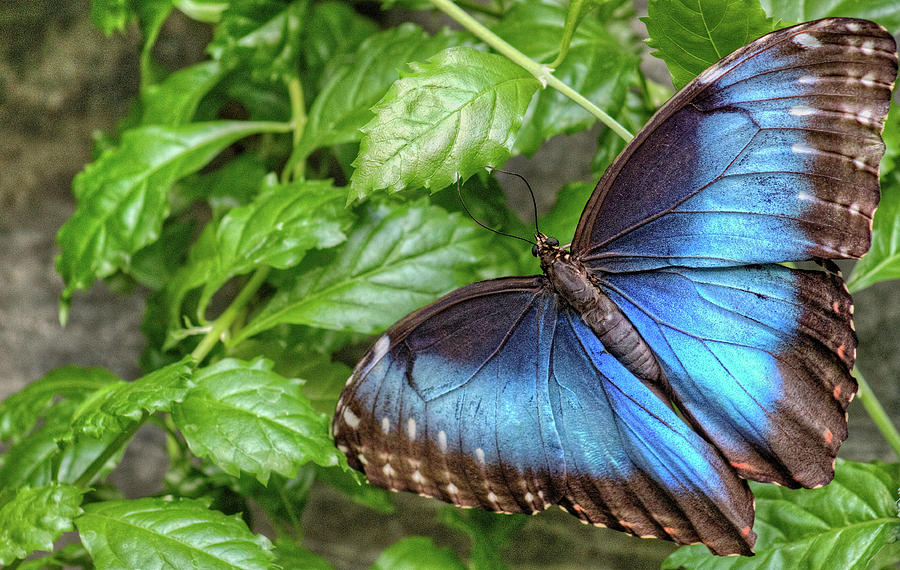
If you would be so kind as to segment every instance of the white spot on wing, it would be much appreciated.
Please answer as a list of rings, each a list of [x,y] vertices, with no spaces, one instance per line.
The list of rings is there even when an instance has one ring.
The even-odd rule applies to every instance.
[[[360,423],[359,417],[357,417],[349,407],[344,409],[343,415],[343,419],[346,425],[352,429],[356,429]]]
[[[338,444],[337,447],[341,452],[345,454],[348,453],[349,449],[348,447],[342,444]]]
[[[479,447],[480,448],[476,448],[475,453],[477,459],[479,463],[484,464],[485,464],[485,455],[483,449]]]
[[[387,463],[383,466],[382,470],[385,475],[389,477],[393,477],[396,473],[392,466],[388,463]]]
[[[419,470],[415,470],[412,476],[413,483],[414,482],[418,484],[423,485],[424,485],[425,481],[426,481],[424,477],[422,475]]]
[[[457,495],[459,490],[458,489],[451,481],[446,487],[447,491],[450,495]]]
[[[874,87],[876,84],[876,76],[875,72],[870,71],[861,77],[860,81],[864,86],[869,87]]]
[[[817,81],[817,77],[810,75],[805,75],[798,78],[798,83],[805,85],[814,85]]]
[[[368,465],[368,461],[364,454],[363,453],[359,453],[358,452],[357,457],[362,465]]]
[[[846,24],[846,29],[851,32],[859,32],[861,28],[860,28],[859,24],[858,24],[854,22],[851,22]]]
[[[806,116],[814,114],[817,110],[812,107],[804,105],[798,105],[790,108],[789,114],[793,116]]]
[[[799,154],[813,154],[816,152],[813,148],[801,143],[794,143],[791,147],[792,152]]]
[[[855,158],[852,163],[857,169],[863,170],[867,166],[865,162],[859,158]]]
[[[416,423],[413,418],[409,418],[407,422],[407,433],[411,441],[414,441],[416,436]]]
[[[808,33],[803,33],[798,35],[793,38],[793,42],[803,48],[814,48],[821,47],[822,43],[814,36]]]
[[[860,49],[863,54],[867,55],[871,55],[875,53],[874,46],[874,42],[870,40],[867,40],[862,43],[862,45]]]
[[[381,425],[382,431],[387,434],[390,430],[390,423],[388,418],[387,417],[383,417],[381,421]]]
[[[491,491],[491,492],[488,493],[487,498],[491,503],[497,504],[498,502],[498,498],[495,493]]]
[[[438,434],[438,444],[441,452],[446,453],[447,451],[447,436],[444,430],[440,430]]]

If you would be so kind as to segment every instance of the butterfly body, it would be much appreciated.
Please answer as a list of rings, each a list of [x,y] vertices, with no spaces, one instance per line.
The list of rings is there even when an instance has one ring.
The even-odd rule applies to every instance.
[[[864,20],[832,18],[778,30],[734,52],[697,77],[664,105],[607,170],[585,207],[569,252],[539,233],[534,251],[545,274],[497,279],[470,284],[405,317],[385,332],[356,367],[339,399],[332,427],[336,445],[373,485],[434,497],[461,506],[531,514],[555,504],[588,523],[686,544],[703,541],[716,554],[753,554],[753,498],[745,479],[796,487],[817,487],[832,480],[836,453],[847,436],[846,409],[858,387],[851,374],[857,342],[852,323],[852,300],[832,263],[819,270],[789,269],[780,262],[861,257],[870,245],[872,216],[879,199],[878,164],[885,148],[880,136],[897,70],[896,43],[882,27]]]
[[[650,347],[624,313],[602,290],[597,276],[579,260],[558,246],[558,240],[539,233],[535,236],[537,241],[534,251],[540,259],[540,265],[551,286],[597,336],[605,349],[637,377],[652,385],[664,383],[663,373]]]

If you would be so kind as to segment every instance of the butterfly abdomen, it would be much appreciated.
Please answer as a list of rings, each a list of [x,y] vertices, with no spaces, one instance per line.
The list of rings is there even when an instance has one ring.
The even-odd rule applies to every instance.
[[[582,263],[562,249],[541,243],[540,236],[538,248],[542,268],[556,291],[581,317],[602,343],[605,349],[633,374],[650,386],[665,386],[664,375],[653,351],[621,309],[600,289],[596,279]]]

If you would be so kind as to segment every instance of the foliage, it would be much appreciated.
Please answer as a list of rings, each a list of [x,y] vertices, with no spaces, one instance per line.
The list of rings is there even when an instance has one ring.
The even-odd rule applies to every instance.
[[[499,229],[526,236],[530,229],[508,211],[495,181],[481,167],[500,166],[514,154],[533,154],[551,136],[590,129],[601,109],[635,132],[669,93],[644,75],[638,64],[645,47],[632,32],[633,6],[624,0],[465,3],[484,28],[455,16],[470,31],[428,30],[409,22],[387,27],[389,9],[445,9],[448,1],[384,1],[381,13],[354,2],[291,0],[92,0],[91,19],[108,35],[136,25],[141,34],[141,89],[132,109],[72,184],[78,207],[59,232],[57,267],[65,283],[59,308],[63,321],[76,293],[101,279],[131,280],[147,289],[145,376],[128,382],[103,369],[68,367],[56,369],[0,404],[0,437],[7,448],[0,461],[0,564],[25,567],[331,567],[329,562],[299,545],[302,513],[314,484],[326,485],[380,514],[394,509],[390,494],[363,485],[333,445],[327,427],[345,378],[371,338],[408,312],[469,281],[535,269],[527,252],[471,223],[452,190],[459,176],[473,213]],[[900,560],[898,549],[889,547],[900,527],[895,502],[900,473],[897,465],[840,462],[835,484],[803,492],[756,484],[759,545],[756,558],[712,558],[703,546],[684,547],[666,561],[666,567],[866,567]],[[869,16],[892,28],[900,27],[900,10],[893,1],[650,0],[646,23],[654,53],[668,64],[676,88],[734,49],[788,22],[831,15]],[[472,543],[467,558],[420,536],[405,537],[379,555],[373,568],[502,568],[504,548],[514,547],[525,518],[446,508],[439,522]],[[900,276],[900,176],[895,168],[900,147],[900,119],[893,112],[885,134],[884,197],[875,219],[873,247],[848,281],[854,290]],[[104,481],[140,426],[151,421],[165,429],[170,465],[161,496],[125,499]],[[164,70],[153,58],[153,47],[166,19],[176,11],[211,28],[208,60],[177,70]],[[592,185],[574,182],[555,190],[558,202],[540,223],[564,242],[570,239]],[[603,129],[592,166],[598,176],[625,144],[614,129]],[[21,560],[52,544],[75,525],[81,541],[32,561]],[[276,530],[272,541],[253,533],[261,516]],[[591,101],[587,106],[559,88],[557,78]]]

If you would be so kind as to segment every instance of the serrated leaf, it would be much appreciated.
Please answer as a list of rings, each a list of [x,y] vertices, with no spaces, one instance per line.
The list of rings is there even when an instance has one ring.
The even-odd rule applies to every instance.
[[[324,559],[294,542],[286,539],[281,539],[276,541],[275,560],[278,567],[287,570],[332,570],[333,567]]]
[[[48,485],[55,481],[69,483],[74,483],[89,466],[102,455],[118,436],[118,432],[109,432],[98,438],[81,435],[64,445],[59,442],[71,435],[71,419],[79,404],[78,400],[64,400],[55,404],[49,409],[41,425],[9,448],[3,457],[4,461],[0,469],[0,488],[15,488],[26,485],[37,486]],[[124,446],[109,459],[98,472],[97,477],[104,477],[116,466],[124,452]]]
[[[15,490],[5,488],[0,494],[0,564],[6,565],[17,559],[24,558],[36,550],[52,551],[54,542],[65,532],[73,529],[72,520],[82,512],[80,505],[84,491],[68,484],[52,484],[47,486],[37,487],[24,486]]]
[[[373,34],[359,46],[355,52],[329,72],[327,80],[310,108],[308,121],[296,153],[306,155],[320,147],[361,140],[362,135],[359,129],[373,118],[372,106],[379,101],[407,64],[412,61],[423,61],[441,50],[461,41],[460,35],[444,31],[432,37],[414,24],[406,23],[399,26]]]
[[[301,392],[300,381],[285,378],[271,371],[271,364],[260,361],[250,363],[227,359],[197,372],[194,379],[197,385],[174,410],[173,419],[195,455],[208,458],[225,472],[236,476],[242,471],[253,475],[264,485],[273,471],[291,478],[308,460],[324,466],[337,465],[342,458],[328,434],[328,421],[326,416],[315,411]]]
[[[34,428],[39,419],[45,415],[57,398],[68,399],[78,401],[104,386],[120,380],[115,374],[103,368],[84,368],[72,365],[54,369],[40,379],[33,382],[20,391],[11,395],[0,404],[0,440],[7,442],[18,442]]]
[[[371,570],[465,570],[466,566],[450,549],[437,547],[430,538],[418,536],[412,536],[400,540],[385,550],[371,566]]]
[[[174,72],[160,82],[147,86],[142,90],[140,99],[141,111],[139,123],[143,125],[166,125],[173,126],[185,124],[191,120],[201,100],[216,84],[223,77],[223,70],[218,61],[205,61],[187,67]]]
[[[271,551],[272,545],[264,536],[252,534],[238,515],[230,516],[208,509],[204,503],[195,500],[147,498],[127,501],[107,501],[86,505],[84,514],[74,521],[83,542],[98,568],[147,568],[180,570],[184,568],[233,569],[267,569],[274,557]]]
[[[800,3],[795,0],[761,0],[761,4],[769,16],[787,22],[798,23],[828,17],[853,17],[873,20],[895,32],[900,25],[900,5],[894,0],[808,0]]]
[[[208,48],[210,54],[229,69],[241,64],[248,66],[258,79],[273,80],[287,79],[298,76],[303,25],[309,9],[309,0],[260,2],[256,0],[233,0],[222,14],[213,39]]]
[[[181,268],[169,285],[169,321],[170,333],[178,330],[181,317],[181,305],[186,294],[194,288],[202,287],[196,317],[201,323],[208,303],[214,293],[232,277],[245,274],[264,266],[286,269],[298,263],[309,249],[332,247],[347,239],[341,229],[349,224],[349,213],[344,207],[345,193],[329,181],[315,180],[282,185],[271,183],[248,205],[231,209],[219,221],[207,225],[190,252],[187,264]]]
[[[522,68],[501,56],[463,47],[445,49],[412,73],[395,82],[374,109],[376,117],[366,125],[351,181],[350,199],[363,198],[373,191],[384,189],[390,192],[398,192],[407,187],[443,188],[456,181],[457,173],[465,179],[485,166],[500,166],[509,157],[526,109],[540,84]]]
[[[157,291],[164,287],[174,276],[187,257],[187,253],[195,235],[195,220],[182,221],[175,219],[169,219],[163,225],[160,236],[157,240],[136,252],[132,257],[129,275],[139,283],[153,290]]]
[[[635,79],[639,57],[623,48],[619,39],[613,37],[597,18],[585,18],[574,32],[566,57],[554,72],[555,76],[613,116],[617,114],[623,103],[626,92]],[[536,2],[516,4],[492,30],[534,60],[549,63],[559,51],[559,40],[566,24],[566,11],[562,5]],[[576,103],[555,89],[546,89],[541,92],[531,106],[516,143],[514,152],[533,154],[545,139],[560,133],[571,133],[592,127],[597,119]]]
[[[61,253],[56,259],[56,267],[67,285],[61,295],[64,309],[75,290],[88,288],[94,279],[109,276],[118,269],[127,269],[132,254],[156,239],[168,209],[167,192],[174,181],[201,168],[231,143],[252,134],[284,131],[288,127],[280,123],[229,121],[218,121],[173,127],[148,126],[126,132],[119,147],[106,152],[77,176],[72,185],[78,203],[75,213],[60,229],[57,238]]]
[[[900,278],[900,172],[894,170],[881,180],[882,189],[881,200],[875,212],[873,222],[872,244],[869,250],[859,262],[855,265],[847,283],[848,288],[854,293],[882,281]]]
[[[715,557],[702,545],[694,545],[680,548],[666,559],[662,567],[666,569],[732,569],[743,570],[773,568],[834,568],[844,570],[862,570],[887,545],[900,538],[900,518],[897,511],[897,489],[900,484],[900,464],[869,464],[838,460],[834,480],[823,488],[792,490],[772,485],[750,483],[756,497],[756,521],[754,528],[758,535],[754,557]]]
[[[650,0],[648,7],[648,17],[642,19],[646,25],[650,38],[647,44],[658,50],[652,53],[666,62],[676,88],[679,89],[704,70],[736,49],[773,30],[774,24],[761,8],[757,0]]]
[[[485,248],[487,234],[457,214],[448,215],[444,210],[421,201],[408,205],[384,205],[368,209],[345,244],[336,252],[316,258],[322,264],[296,276],[292,288],[282,288],[264,308],[236,336],[233,344],[282,323],[302,324],[316,327],[372,334],[385,328],[410,311],[434,300],[437,296],[471,281],[479,259],[479,252]]]
[[[72,433],[100,437],[107,433],[121,431],[144,415],[161,411],[170,411],[174,403],[182,400],[191,386],[192,362],[191,357],[187,356],[180,361],[164,367],[132,382],[120,382],[109,384],[98,390],[80,406],[72,420]]]
[[[216,170],[195,174],[183,179],[175,186],[174,191],[186,207],[197,200],[204,200],[210,205],[213,219],[220,219],[225,213],[233,208],[249,204],[263,187],[262,181],[268,172],[259,154],[247,152],[239,155]]]

